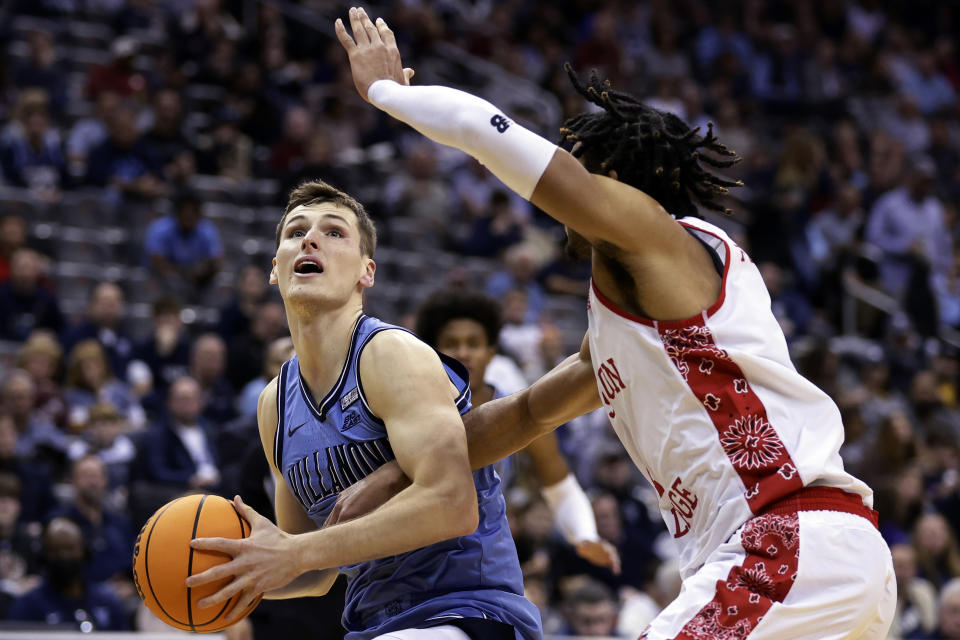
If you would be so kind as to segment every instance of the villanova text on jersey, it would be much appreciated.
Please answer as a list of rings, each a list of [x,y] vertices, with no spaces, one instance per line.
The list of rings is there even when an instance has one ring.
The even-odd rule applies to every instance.
[[[539,611],[523,595],[523,584],[515,547],[508,527],[500,482],[491,466],[473,473],[479,505],[479,526],[473,534],[449,540],[399,555],[339,568],[348,581],[343,621],[348,640],[365,640],[390,631],[447,624],[458,618],[493,619],[515,627],[517,640],[532,640],[541,637]],[[284,364],[278,377],[278,422],[274,445],[274,460],[288,485],[311,519],[320,527],[332,509],[340,492],[394,458],[383,422],[370,410],[357,371],[361,352],[372,337],[383,330],[405,330],[362,314],[353,330],[348,355],[336,384],[318,404],[300,375],[297,356]],[[461,414],[470,409],[469,381],[465,368],[455,360],[440,356],[449,378],[460,392],[455,402]]]

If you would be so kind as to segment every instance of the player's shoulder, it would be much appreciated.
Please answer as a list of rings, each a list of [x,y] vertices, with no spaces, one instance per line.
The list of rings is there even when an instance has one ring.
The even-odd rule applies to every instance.
[[[374,377],[379,378],[394,378],[401,376],[418,375],[430,370],[442,371],[442,365],[436,351],[415,335],[400,328],[392,330],[381,330],[369,338],[359,356],[359,369],[365,384]]]

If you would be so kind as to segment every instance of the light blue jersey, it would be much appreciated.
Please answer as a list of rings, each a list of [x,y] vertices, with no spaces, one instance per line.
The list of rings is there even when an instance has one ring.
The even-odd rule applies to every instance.
[[[490,465],[473,473],[479,504],[479,526],[474,533],[395,556],[339,568],[349,578],[342,621],[349,640],[366,640],[394,630],[435,626],[460,618],[492,619],[514,626],[516,639],[531,640],[542,636],[538,609],[522,596],[523,584],[516,551],[507,523],[500,482]],[[383,422],[371,411],[358,376],[359,355],[372,337],[382,330],[404,330],[365,315],[359,319],[352,334],[348,356],[336,384],[318,405],[301,377],[296,355],[282,366],[278,382],[278,426],[274,446],[275,463],[292,491],[314,523],[322,527],[340,492],[394,457]],[[448,376],[461,392],[456,402],[461,415],[471,407],[467,372],[459,362],[441,355]]]

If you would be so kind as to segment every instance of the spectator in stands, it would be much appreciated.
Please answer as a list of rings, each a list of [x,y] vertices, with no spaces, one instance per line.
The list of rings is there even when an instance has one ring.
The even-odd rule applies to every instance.
[[[908,637],[913,639],[924,640],[960,640],[960,579],[955,578],[943,586],[938,603],[939,612],[937,628],[927,635],[913,635]]]
[[[56,52],[52,32],[42,29],[36,29],[28,35],[28,58],[16,66],[13,75],[13,82],[18,89],[35,88],[43,90],[50,99],[51,111],[58,116],[62,115],[67,102],[67,73]]]
[[[619,605],[614,595],[607,586],[590,579],[584,579],[565,595],[562,608],[568,626],[564,633],[579,636],[614,636],[617,622]]]
[[[930,582],[917,576],[916,555],[912,546],[905,544],[892,545],[891,550],[897,585],[897,608],[889,637],[896,638],[911,638],[921,634],[925,635],[933,631],[937,624],[937,591]]]
[[[151,409],[162,405],[169,386],[174,380],[186,374],[189,360],[190,339],[184,327],[181,317],[181,305],[173,298],[159,298],[153,304],[152,332],[145,340],[137,345],[134,350],[134,361],[139,364],[133,369],[144,370],[144,374],[137,374],[148,381],[146,385],[152,387],[155,398],[162,398],[158,403],[150,404]],[[145,405],[149,401],[145,398]]]
[[[150,428],[140,453],[145,467],[146,481],[169,486],[172,490],[183,491],[189,489],[215,490],[220,480],[214,434],[202,416],[203,404],[202,391],[197,381],[187,375],[174,381],[170,387],[167,405],[167,417]]]
[[[0,413],[0,473],[15,476],[18,480],[19,494],[21,511],[20,520],[27,524],[40,524],[54,504],[51,478],[46,466],[38,463],[26,455],[18,454],[16,450],[19,434],[12,419],[8,414]]]
[[[943,207],[932,191],[937,168],[928,157],[920,157],[912,163],[907,180],[904,185],[883,195],[871,209],[865,232],[865,239],[882,249],[884,257],[880,265],[882,282],[886,290],[896,295],[903,295],[918,261],[926,262],[934,273],[943,273],[949,268],[952,258],[952,252],[950,236],[945,224]]]
[[[921,437],[926,437],[933,433],[944,432],[956,436],[960,435],[960,413],[955,409],[951,409],[945,405],[939,391],[936,372],[928,369],[924,369],[916,372],[910,384],[909,399],[912,410],[912,421]]]
[[[316,132],[310,138],[305,148],[303,160],[303,164],[282,177],[281,194],[287,194],[302,182],[319,178],[331,185],[341,189],[346,189],[351,186],[349,173],[335,163],[334,151],[343,151],[332,148],[329,136],[321,132]]]
[[[94,339],[80,341],[68,354],[64,395],[69,408],[69,422],[72,430],[79,431],[88,421],[90,408],[101,402],[106,402],[117,408],[134,427],[142,427],[146,421],[144,410],[128,384],[114,376],[103,348],[99,342]]]
[[[58,131],[50,125],[47,94],[42,89],[24,89],[20,94],[15,110],[16,119],[11,121],[3,130],[0,136],[0,162],[5,180],[15,186],[29,188],[45,201],[58,199],[59,190],[68,186],[67,168]]]
[[[67,518],[54,518],[47,525],[43,535],[43,561],[45,577],[39,586],[16,599],[11,606],[9,619],[51,624],[76,624],[80,631],[122,631],[130,627],[122,604],[105,584],[88,580],[85,576],[89,555],[86,541],[80,528]]]
[[[39,526],[29,525],[21,518],[22,497],[20,481],[16,475],[0,471],[0,620],[6,619],[9,606],[15,597],[36,585],[39,569],[39,536],[31,529],[39,529]]]
[[[132,584],[128,577],[132,565],[131,558],[134,536],[130,521],[126,516],[107,507],[109,482],[104,462],[95,455],[86,455],[73,462],[71,476],[72,499],[53,515],[71,520],[80,527],[89,550],[89,557],[85,572],[86,579],[93,582],[109,582],[120,597],[132,595]]]
[[[205,333],[194,340],[191,352],[189,373],[200,385],[204,400],[202,415],[210,424],[218,427],[231,420],[237,415],[234,405],[234,391],[225,376],[227,361],[225,341],[215,333]]]
[[[96,100],[102,91],[113,91],[123,98],[141,98],[147,90],[147,83],[145,77],[134,69],[133,64],[139,49],[139,42],[131,36],[121,36],[114,40],[111,47],[112,62],[107,65],[96,65],[91,67],[87,75],[86,90],[87,96],[91,99]]]
[[[925,114],[930,114],[949,109],[956,104],[956,91],[945,75],[938,70],[935,52],[931,49],[927,49],[920,52],[915,58],[916,66],[905,66],[903,75],[898,78],[901,92],[915,100],[921,111]]]
[[[127,368],[133,353],[133,338],[125,322],[126,312],[124,291],[116,283],[105,281],[95,284],[90,292],[85,316],[80,323],[67,330],[64,339],[64,346],[68,351],[81,341],[88,339],[96,339],[106,351],[109,361],[111,370],[115,376],[122,379],[126,376]]]
[[[223,339],[230,343],[235,336],[247,332],[260,304],[264,302],[269,292],[267,284],[268,274],[257,265],[251,264],[242,268],[235,281],[233,297],[227,305],[220,309],[217,331]]]
[[[492,193],[487,208],[478,216],[474,218],[470,229],[459,250],[468,255],[487,257],[494,257],[506,248],[515,245],[523,240],[523,226],[520,212],[513,208],[512,201],[505,191],[498,190]]]
[[[499,300],[505,300],[507,292],[513,289],[522,289],[526,295],[526,306],[523,318],[525,322],[531,323],[536,322],[546,305],[546,294],[535,278],[538,266],[536,252],[531,245],[521,243],[509,248],[504,254],[503,259],[504,268],[500,269],[490,276],[486,284],[485,289],[487,294]]]
[[[448,223],[448,214],[452,200],[452,193],[438,170],[437,150],[433,142],[419,141],[405,154],[403,166],[389,178],[383,190],[383,203],[395,215],[412,218],[422,224],[425,232],[423,240],[434,243],[442,236]]]
[[[174,202],[174,213],[155,220],[147,229],[145,237],[145,250],[155,275],[161,279],[164,286],[176,291],[187,285],[195,294],[205,289],[220,270],[223,258],[223,249],[219,232],[213,223],[203,218],[199,199],[191,191],[180,192]]]
[[[153,198],[165,196],[169,189],[161,179],[162,169],[152,149],[137,129],[138,108],[132,102],[120,102],[111,115],[108,138],[94,149],[88,157],[86,183],[93,186],[109,188],[113,193],[138,198]]]
[[[271,176],[280,177],[298,171],[303,167],[307,143],[311,138],[314,126],[310,112],[304,107],[300,105],[294,105],[287,110],[283,118],[283,137],[271,147],[269,164]]]
[[[161,88],[152,98],[152,125],[142,138],[150,148],[161,168],[164,177],[169,183],[182,184],[195,173],[196,162],[194,150],[184,131],[184,116],[181,96],[175,89]]]
[[[6,283],[0,286],[0,308],[3,312],[0,316],[0,339],[15,340],[25,340],[33,329],[40,328],[49,329],[58,335],[64,322],[56,297],[42,286],[41,279],[44,267],[43,260],[39,254],[31,249],[21,248],[16,251],[11,258],[10,275]]]
[[[10,274],[10,265],[14,252],[26,246],[27,232],[27,227],[23,218],[15,214],[9,213],[0,216],[0,284],[6,283]]]
[[[63,351],[53,334],[47,330],[40,329],[33,331],[17,353],[17,367],[27,372],[33,380],[35,391],[34,411],[39,415],[44,416],[57,426],[62,428],[66,426],[67,407],[59,383],[62,370],[62,359]]]
[[[68,452],[69,459],[76,461],[88,455],[96,456],[103,463],[108,479],[108,485],[111,491],[118,489],[125,492],[130,475],[130,467],[136,455],[135,446],[129,436],[131,428],[125,416],[109,403],[101,402],[90,407],[86,422],[79,437],[71,442]]]
[[[252,139],[240,129],[241,114],[233,107],[225,105],[214,119],[213,129],[197,152],[197,162],[199,173],[209,174],[240,181],[250,178],[253,168],[253,157],[254,147]]]
[[[228,352],[228,376],[234,388],[238,390],[262,373],[266,346],[277,339],[288,335],[285,313],[281,304],[271,300],[260,303],[248,331],[238,335],[230,342]]]
[[[779,265],[769,261],[757,264],[765,285],[770,296],[773,312],[788,341],[807,334],[808,325],[812,319],[813,311],[806,297],[789,282],[784,282],[784,278],[789,278],[789,272],[785,272]]]
[[[68,170],[71,178],[81,182],[86,175],[88,159],[93,150],[104,143],[107,139],[109,134],[109,124],[114,118],[114,112],[120,100],[119,95],[113,90],[104,90],[99,92],[93,103],[93,113],[88,117],[81,118],[75,122],[67,138],[65,147]]]
[[[960,578],[960,551],[955,534],[950,530],[947,520],[938,513],[927,513],[918,520],[913,531],[913,547],[915,551],[919,576],[925,578],[938,588],[955,578]]]
[[[289,337],[283,337],[275,340],[268,345],[264,361],[263,372],[261,376],[252,380],[246,384],[237,399],[237,410],[240,415],[248,417],[256,417],[259,397],[262,391],[271,380],[278,375],[281,367],[293,354],[293,343]]]

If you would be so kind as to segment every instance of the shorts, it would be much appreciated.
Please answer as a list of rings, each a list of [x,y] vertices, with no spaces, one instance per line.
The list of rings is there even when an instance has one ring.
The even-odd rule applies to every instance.
[[[414,628],[385,633],[373,640],[515,640],[516,636],[513,627],[504,623],[490,619],[468,618],[457,618],[444,625],[427,628]]]
[[[775,504],[748,521],[709,556],[707,562],[684,582],[680,595],[653,620],[640,639],[651,640],[776,640],[885,639],[896,606],[896,584],[889,549],[876,528],[875,513],[863,506],[861,497],[829,487],[807,488]]]

